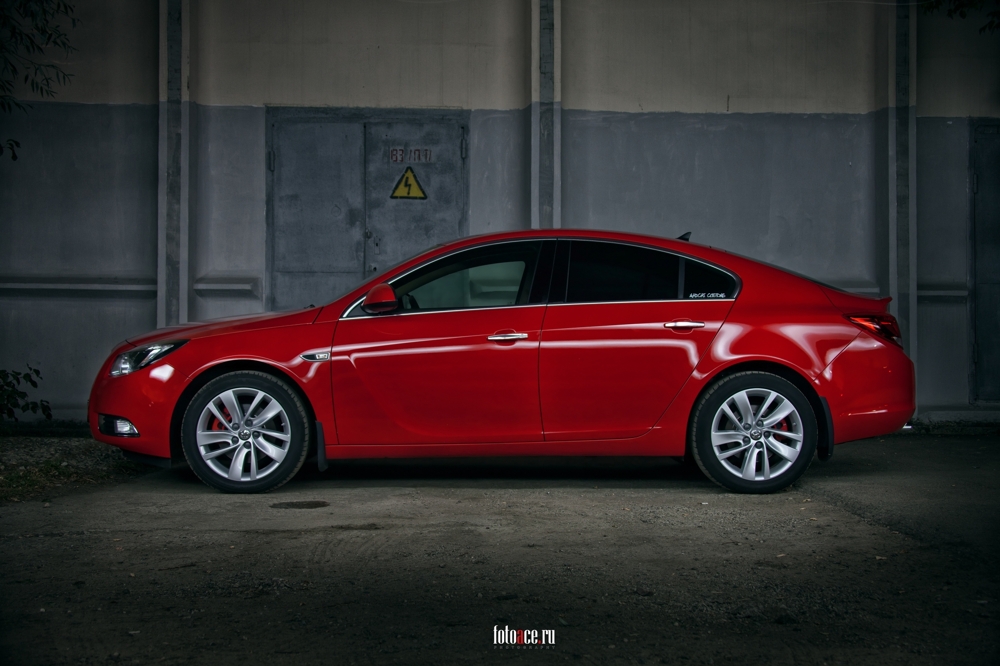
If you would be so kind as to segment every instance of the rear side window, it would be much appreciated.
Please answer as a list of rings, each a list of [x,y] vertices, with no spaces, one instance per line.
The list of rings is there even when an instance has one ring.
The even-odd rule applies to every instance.
[[[737,285],[734,277],[728,273],[703,263],[686,259],[681,261],[681,279],[683,298],[695,300],[708,299],[726,299],[734,297]]]
[[[666,300],[676,300],[679,296],[679,256],[665,252],[631,245],[593,241],[573,241],[570,251],[566,303]]]

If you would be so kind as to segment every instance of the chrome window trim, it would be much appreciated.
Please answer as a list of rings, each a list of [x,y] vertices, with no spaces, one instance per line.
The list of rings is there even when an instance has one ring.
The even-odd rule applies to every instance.
[[[382,318],[389,316],[408,316],[419,315],[442,314],[461,312],[503,310],[517,308],[531,308],[544,307],[548,304],[542,303],[537,304],[533,304],[464,308],[458,308],[443,310],[409,311],[393,312],[380,315],[364,315],[349,317],[341,317],[341,320],[352,320]],[[361,298],[351,309],[363,300]]]
[[[588,305],[617,305],[640,304],[671,303],[688,303],[711,302],[733,302],[736,298],[729,298],[727,299],[673,299],[651,300],[621,301],[596,301],[565,303],[556,303],[546,304],[551,307]]]
[[[500,308],[575,305],[686,302],[718,302],[735,301],[742,290],[742,279],[735,273],[729,269],[699,258],[694,257],[672,250],[635,242],[571,236],[544,236],[489,242],[461,248],[449,253],[435,257],[419,264],[386,282],[391,285],[432,262],[447,258],[468,250],[494,245],[502,245],[511,243],[555,240],[580,241],[617,244],[648,249],[675,255],[688,261],[694,261],[723,272],[731,276],[736,284],[736,291],[731,298],[721,299],[670,299],[631,301],[610,301],[563,303],[547,303],[526,305],[496,306],[477,308],[459,308],[447,310],[431,310],[416,312],[391,312],[386,314],[397,316],[412,314],[427,314],[447,312],[502,309]],[[383,317],[388,315],[367,315],[348,317],[348,314],[364,301],[365,295],[363,295],[344,310],[339,319],[363,319]]]

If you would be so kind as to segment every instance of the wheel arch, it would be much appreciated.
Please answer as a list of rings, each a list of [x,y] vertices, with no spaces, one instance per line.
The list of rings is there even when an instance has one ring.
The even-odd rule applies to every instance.
[[[312,423],[316,420],[316,414],[308,397],[294,377],[277,366],[255,360],[230,360],[208,367],[194,377],[178,398],[172,413],[170,427],[170,450],[171,460],[184,461],[181,440],[181,428],[185,411],[197,392],[208,383],[220,376],[236,371],[255,371],[270,375],[286,383],[298,396],[307,410],[307,416]],[[307,446],[312,447],[315,443],[311,441]],[[311,437],[315,439],[315,431]]]
[[[756,371],[769,373],[787,380],[799,389],[807,399],[814,412],[818,430],[817,452],[820,460],[827,460],[832,456],[834,443],[833,422],[829,406],[824,398],[820,396],[810,381],[796,369],[775,361],[756,360],[741,362],[727,366],[708,378],[692,404],[696,406],[707,392],[717,383],[727,377],[741,372]],[[696,410],[692,408],[688,414],[686,447],[685,456],[690,456],[693,444],[694,418]]]

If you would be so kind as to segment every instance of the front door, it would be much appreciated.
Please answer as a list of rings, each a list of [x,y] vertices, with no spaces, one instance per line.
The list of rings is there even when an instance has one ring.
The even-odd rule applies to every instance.
[[[420,444],[542,441],[538,396],[538,340],[545,304],[531,304],[529,295],[542,241],[520,241],[470,249],[434,261],[392,282],[401,305],[396,312],[370,317],[357,306],[339,322],[335,335],[332,363],[335,406],[339,441],[343,444]]]
[[[575,240],[560,243],[550,302],[543,326],[540,354],[540,395],[545,437],[547,441],[631,438],[647,433],[661,416],[710,345],[731,307],[737,282],[727,273],[702,263],[659,250],[620,243]],[[568,281],[563,268],[568,262]]]

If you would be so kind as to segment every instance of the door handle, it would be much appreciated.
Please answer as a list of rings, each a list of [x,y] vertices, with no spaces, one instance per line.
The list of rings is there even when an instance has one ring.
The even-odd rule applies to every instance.
[[[529,338],[527,333],[516,333],[512,332],[510,333],[500,333],[488,336],[489,341],[499,342],[512,341]]]
[[[692,329],[705,327],[705,322],[689,321],[676,321],[663,324],[665,328],[680,330]]]

